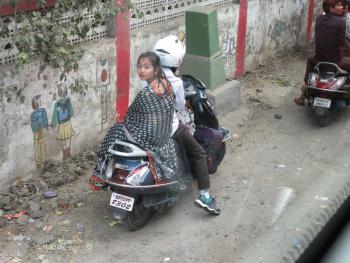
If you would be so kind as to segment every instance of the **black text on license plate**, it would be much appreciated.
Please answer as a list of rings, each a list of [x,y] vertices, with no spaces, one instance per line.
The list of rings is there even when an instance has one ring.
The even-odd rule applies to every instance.
[[[331,102],[331,100],[330,99],[322,98],[315,97],[314,102],[314,106],[324,107],[325,108],[330,108]]]
[[[110,203],[110,205],[124,210],[131,211],[132,211],[133,206],[134,202],[134,198],[132,197],[127,196],[123,195],[113,192],[111,196]]]

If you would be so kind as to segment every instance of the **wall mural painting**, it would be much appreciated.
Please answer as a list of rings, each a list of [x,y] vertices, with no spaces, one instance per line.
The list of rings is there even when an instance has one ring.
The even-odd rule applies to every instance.
[[[63,153],[62,158],[63,161],[71,157],[70,153],[71,139],[75,134],[72,126],[71,119],[73,115],[73,109],[70,98],[68,96],[68,92],[67,87],[64,87],[62,83],[58,88],[58,93],[59,99],[55,102],[53,112],[52,118],[50,126],[54,129],[58,124],[57,135],[57,139],[59,143]]]
[[[97,62],[96,73],[96,85],[101,91],[101,131],[103,131],[104,127],[107,123],[108,117],[108,95],[107,88],[110,83],[110,69],[109,65],[108,60],[106,57],[100,56]]]
[[[48,122],[46,110],[45,108],[41,108],[41,95],[36,95],[32,100],[32,105],[33,111],[30,118],[31,128],[33,132],[34,138],[35,161],[35,166],[36,164],[37,169],[41,169],[44,165],[46,158],[46,131],[48,128]]]
[[[224,59],[225,63],[225,71],[226,71],[230,72],[233,64],[234,64],[236,47],[235,44],[236,43],[235,39],[235,35],[232,31],[232,25],[231,27],[228,23],[224,23],[219,27],[220,29],[219,35],[220,37],[220,43],[221,57]]]

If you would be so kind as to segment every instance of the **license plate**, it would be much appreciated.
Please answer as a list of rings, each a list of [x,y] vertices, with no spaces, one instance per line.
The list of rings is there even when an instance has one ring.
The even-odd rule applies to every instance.
[[[331,103],[331,99],[321,98],[316,97],[314,100],[314,106],[317,106],[326,108],[330,108]]]
[[[123,195],[113,192],[111,196],[110,203],[110,205],[124,210],[131,211],[132,211],[133,206],[134,202],[134,198],[127,196]]]

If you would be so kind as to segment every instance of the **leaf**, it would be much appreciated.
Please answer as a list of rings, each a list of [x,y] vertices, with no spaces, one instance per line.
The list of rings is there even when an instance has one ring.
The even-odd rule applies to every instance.
[[[276,84],[280,85],[278,86],[283,86],[284,87],[289,86],[289,80],[280,79],[276,79],[278,80],[275,80]]]
[[[25,52],[20,52],[19,54],[18,52],[17,59],[24,61],[26,61],[28,58],[29,57],[27,53]]]
[[[58,209],[55,211],[57,215],[62,215],[64,213],[63,210],[58,210]]]
[[[111,227],[113,227],[117,225],[118,223],[118,221],[114,220],[110,222],[109,225]]]
[[[108,16],[114,15],[121,9],[116,7],[116,0],[60,0],[55,2],[55,7],[51,9],[41,9],[37,11],[21,12],[17,12],[14,16],[16,23],[20,23],[20,26],[13,27],[12,23],[7,22],[6,17],[0,17],[0,39],[4,37],[10,37],[12,42],[17,44],[16,46],[19,51],[16,62],[16,69],[30,62],[30,55],[34,53],[45,65],[50,66],[61,71],[60,80],[67,79],[66,75],[73,71],[78,71],[79,67],[79,61],[87,47],[77,43],[83,42],[89,32],[93,32],[93,27],[105,21]],[[94,13],[92,21],[86,20],[84,15],[87,9]],[[45,6],[47,0],[37,0],[36,3],[41,7]],[[81,85],[78,92],[85,93],[87,86]],[[77,41],[73,44],[68,41],[73,37],[78,37]],[[16,7],[21,1],[15,0],[11,2]],[[130,0],[124,1],[131,7]],[[62,21],[62,17],[68,18]],[[8,35],[11,29],[11,36]]]
[[[59,47],[57,50],[59,53],[67,55],[69,54],[69,51],[63,47]]]

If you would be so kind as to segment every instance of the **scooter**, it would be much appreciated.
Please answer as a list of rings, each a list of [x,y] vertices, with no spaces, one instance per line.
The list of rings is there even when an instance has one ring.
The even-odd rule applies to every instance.
[[[334,109],[340,112],[344,111],[350,103],[350,92],[349,73],[346,71],[341,69],[337,64],[326,62],[319,62],[314,68],[315,72],[310,73],[308,83],[305,92],[305,96],[308,102],[308,106],[311,107],[316,117],[319,126],[324,127],[328,125],[330,121],[330,112]]]
[[[139,229],[148,223],[155,212],[174,205],[177,201],[181,193],[190,187],[193,179],[191,169],[184,150],[175,144],[176,148],[178,168],[176,178],[159,182],[153,176],[151,171],[154,167],[151,157],[138,145],[129,141],[124,141],[116,140],[108,150],[111,154],[111,158],[103,176],[103,180],[112,192],[110,201],[110,205],[114,209],[113,214],[114,218],[125,223],[130,231],[134,231]],[[202,82],[188,75],[183,75],[182,78],[184,84],[186,101],[192,111],[196,128],[194,136],[205,149],[208,157],[208,169],[210,173],[215,172],[217,167],[224,158],[226,146],[225,141],[230,138],[230,132],[224,128],[219,128],[219,124],[216,116],[205,92],[205,87]]]

